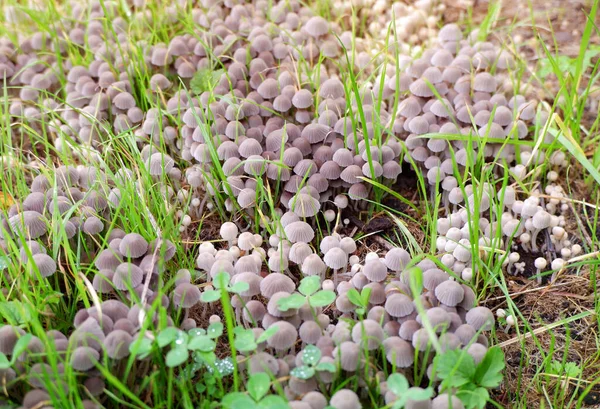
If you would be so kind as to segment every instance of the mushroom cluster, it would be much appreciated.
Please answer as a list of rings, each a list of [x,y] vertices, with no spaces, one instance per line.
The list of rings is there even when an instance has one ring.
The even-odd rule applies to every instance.
[[[235,223],[224,223],[220,233],[228,248],[217,250],[212,243],[202,243],[196,266],[204,272],[209,281],[225,271],[232,285],[242,282],[246,284],[244,291],[233,295],[232,304],[239,325],[252,329],[256,342],[266,330],[274,326],[277,330],[272,337],[261,343],[256,351],[244,351],[239,358],[240,367],[251,373],[264,371],[282,379],[289,376],[289,381],[283,385],[288,399],[302,401],[307,397],[323,398],[318,385],[329,385],[345,373],[358,376],[364,382],[386,366],[375,358],[378,349],[389,363],[400,369],[412,368],[416,355],[434,357],[431,336],[436,336],[443,350],[463,348],[478,364],[487,352],[488,342],[484,332],[493,329],[494,315],[488,308],[476,306],[476,296],[472,288],[460,282],[428,260],[418,262],[417,271],[410,268],[412,258],[408,252],[400,248],[392,248],[383,257],[371,252],[361,262],[353,239],[335,234],[322,238],[317,252],[311,247],[312,235],[291,243],[274,235],[267,242],[257,235],[247,232],[240,233]],[[422,293],[415,295],[411,289],[411,275],[422,273],[424,289]],[[367,289],[370,295],[361,310],[349,294],[352,290],[362,293]],[[298,269],[305,276],[297,286],[293,278]],[[424,321],[433,329],[433,333],[425,329]],[[260,246],[264,244],[271,246],[267,252]],[[435,380],[432,366],[428,375]],[[263,270],[263,260],[271,273]],[[322,293],[332,293],[329,301]],[[305,354],[318,357],[305,360]],[[335,371],[324,370],[331,364]],[[327,270],[337,283],[327,277]],[[369,361],[369,371],[362,371]]]
[[[430,184],[434,186],[442,181],[446,175],[453,175],[456,167],[460,169],[475,162],[482,137],[489,141],[482,145],[482,154],[485,159],[504,158],[510,163],[516,161],[518,166],[541,163],[544,159],[544,152],[534,152],[532,147],[523,147],[517,159],[514,144],[504,142],[511,139],[518,140],[530,137],[530,128],[537,124],[542,129],[548,115],[543,111],[537,112],[537,102],[515,92],[508,73],[515,65],[515,59],[511,53],[489,42],[477,41],[477,31],[472,32],[466,39],[458,26],[450,24],[443,27],[438,34],[439,44],[426,49],[418,60],[400,57],[401,72],[397,73],[396,68],[391,65],[386,80],[387,94],[394,98],[398,91],[402,94],[393,124],[394,135],[404,140],[410,154],[404,157],[406,161],[414,161],[422,167]]]
[[[473,231],[479,239],[477,245],[486,257],[496,257],[503,260],[509,274],[517,274],[524,271],[525,263],[521,261],[520,253],[532,253],[541,255],[535,261],[532,270],[536,270],[538,282],[542,280],[541,274],[547,266],[556,271],[561,270],[569,259],[581,255],[582,247],[578,244],[572,242],[566,229],[566,216],[570,210],[564,191],[560,186],[551,184],[546,186],[544,196],[537,188],[523,200],[519,200],[516,189],[512,186],[508,186],[497,192],[493,186],[484,183],[480,188],[469,185],[458,187],[456,179],[452,176],[446,176],[440,185],[444,188],[443,198],[448,214],[437,221],[437,236],[436,244],[441,263],[467,281],[471,280],[476,272],[472,260],[473,250],[472,235]],[[499,249],[503,252],[494,254],[493,249]],[[497,208],[502,212],[496,217]]]

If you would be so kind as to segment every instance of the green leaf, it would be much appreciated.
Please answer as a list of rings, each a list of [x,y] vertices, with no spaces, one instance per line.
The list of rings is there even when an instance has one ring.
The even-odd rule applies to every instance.
[[[332,291],[328,290],[322,290],[314,294],[309,297],[311,305],[317,307],[323,307],[329,305],[334,302],[336,298],[336,294]]]
[[[549,127],[548,132],[552,134],[577,160],[590,174],[594,178],[597,183],[600,183],[600,173],[596,167],[588,160],[585,153],[581,147],[573,137],[567,127],[556,113],[551,116],[559,126],[562,131],[561,132]]]
[[[494,388],[500,385],[503,377],[502,372],[505,367],[505,361],[503,351],[498,347],[496,346],[489,349],[488,350],[484,358],[477,367],[475,376],[476,383],[480,386],[487,388]]]
[[[446,382],[449,387],[458,387],[472,382],[475,375],[475,364],[473,358],[465,352],[460,350],[449,350],[435,357],[434,363],[437,376]]]
[[[268,395],[260,401],[259,406],[262,409],[290,409],[290,406],[288,402],[280,396],[276,395]]]
[[[27,304],[25,305],[18,301],[10,301],[6,302],[0,302],[0,316],[9,324],[17,326],[23,325],[28,323],[31,319],[31,307]]]
[[[325,371],[332,373],[335,373],[337,368],[335,364],[331,362],[321,362],[315,367],[316,371],[322,372]]]
[[[7,268],[10,264],[10,262],[8,258],[4,256],[0,256],[0,271],[1,271]]]
[[[394,373],[388,377],[387,382],[388,389],[392,391],[396,396],[402,396],[409,389],[409,385],[408,381],[404,375],[398,373]]]
[[[414,294],[421,294],[423,287],[423,273],[421,269],[417,267],[413,267],[407,271],[409,277],[411,292]]]
[[[258,406],[251,397],[241,392],[233,392],[226,395],[221,402],[222,406],[226,409],[241,409],[239,408],[248,409],[253,409],[258,408]]]
[[[418,401],[427,400],[432,398],[434,394],[434,390],[430,387],[425,389],[411,387],[405,394],[408,400]]]
[[[237,334],[234,340],[234,345],[237,350],[243,352],[255,350],[257,348],[257,344],[255,341],[254,333],[251,329],[247,329],[242,331]]]
[[[0,369],[6,369],[10,368],[12,364],[11,363],[8,359],[5,354],[1,353],[0,354]]]
[[[316,276],[308,276],[302,279],[297,291],[306,296],[311,295],[320,289],[321,283],[320,277],[315,275]]]
[[[188,331],[188,335],[191,337],[197,336],[200,335],[206,335],[206,330],[202,328],[193,328]]]
[[[218,289],[225,289],[228,285],[230,281],[230,274],[224,271],[217,273],[214,278],[213,283],[214,287]]]
[[[486,404],[489,399],[489,393],[487,389],[481,387],[477,387],[473,385],[468,385],[464,387],[457,391],[456,396],[461,400],[464,405],[466,409],[481,409],[485,408]]]
[[[567,362],[564,367],[565,375],[572,378],[580,375],[582,371],[580,367],[580,366],[573,362]]]
[[[130,353],[139,358],[137,359],[143,359],[148,356],[152,349],[152,345],[153,341],[150,339],[145,337],[140,340],[132,342],[129,347]]]
[[[219,337],[223,334],[223,330],[224,326],[221,322],[215,322],[217,323],[210,324],[208,328],[207,329],[207,336],[214,339]]]
[[[175,327],[168,327],[160,332],[156,338],[157,343],[160,348],[167,346],[175,340],[179,334],[180,330]]]
[[[249,284],[245,282],[241,281],[240,281],[229,287],[229,291],[236,294],[239,294],[243,292],[248,291],[249,287]]]
[[[214,366],[217,362],[216,356],[213,351],[209,352],[205,352],[197,350],[198,351],[193,351],[193,359],[197,362],[205,365],[209,367]]]
[[[368,287],[361,289],[361,298],[363,305],[361,306],[366,307],[367,307],[369,302],[372,290],[372,288]]]
[[[311,367],[304,365],[302,366],[296,367],[290,371],[290,374],[295,377],[303,380],[307,380],[311,378],[315,375],[315,369]]]
[[[488,7],[488,11],[484,20],[480,23],[478,28],[479,30],[478,36],[478,40],[482,42],[486,40],[488,36],[499,17],[501,12],[502,4],[502,0],[496,0],[489,3]]]
[[[257,338],[256,342],[258,343],[262,343],[266,341],[278,332],[278,325],[272,325],[266,330]]]
[[[222,377],[230,375],[234,372],[235,368],[231,357],[226,357],[226,358],[214,361],[214,367],[218,376],[222,378]],[[217,382],[213,380],[213,382]]]
[[[172,349],[167,353],[166,358],[166,365],[169,367],[176,367],[188,360],[189,354],[187,347],[177,347]]]
[[[208,303],[216,301],[220,299],[221,298],[221,294],[220,290],[207,290],[201,294],[201,301]]]
[[[297,309],[301,307],[305,304],[306,298],[299,294],[291,294],[290,296],[283,298],[279,299],[277,304],[279,309],[282,311],[287,311],[291,309]]]
[[[318,363],[321,358],[321,352],[319,348],[313,345],[307,345],[302,352],[302,359],[303,363],[310,366],[314,366],[318,364]]]
[[[22,336],[21,336],[15,345],[14,345],[11,357],[11,362],[14,363],[19,356],[28,349],[28,345],[31,340],[34,336],[31,334],[26,334]]]
[[[214,351],[216,344],[214,341],[207,336],[196,336],[191,339],[187,344],[187,348],[191,350],[197,350],[201,351],[206,352]]]
[[[354,288],[352,288],[346,292],[348,298],[351,303],[358,307],[364,307],[362,300],[362,298],[358,291]]]
[[[265,372],[259,372],[252,375],[248,381],[247,390],[250,396],[256,401],[260,401],[269,390],[270,386],[270,378]]]
[[[197,94],[201,94],[207,91],[212,91],[218,82],[220,78],[224,71],[222,69],[214,70],[210,68],[205,68],[197,71],[190,82],[190,87],[193,92]]]

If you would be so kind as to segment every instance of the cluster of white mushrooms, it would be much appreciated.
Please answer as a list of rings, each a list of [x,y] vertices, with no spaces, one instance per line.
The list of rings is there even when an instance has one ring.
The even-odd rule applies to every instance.
[[[542,281],[542,273],[548,270],[559,271],[565,267],[569,259],[582,254],[582,246],[572,242],[566,229],[566,216],[570,210],[564,191],[559,185],[549,184],[543,196],[539,190],[534,190],[531,195],[517,194],[515,187],[509,186],[498,192],[490,185],[484,184],[479,188],[469,185],[458,187],[456,179],[448,175],[442,182],[443,196],[448,212],[447,216],[437,220],[437,237],[436,246],[443,264],[467,281],[471,281],[475,273],[472,258],[474,253],[473,232],[478,238],[477,249],[476,254],[484,254],[488,257],[500,257],[506,266],[507,272],[516,275],[524,272],[526,263],[520,260],[520,252],[539,254],[530,268],[534,271],[538,281]],[[494,253],[494,249],[502,250],[503,256]],[[526,196],[523,200],[519,200],[519,196]]]

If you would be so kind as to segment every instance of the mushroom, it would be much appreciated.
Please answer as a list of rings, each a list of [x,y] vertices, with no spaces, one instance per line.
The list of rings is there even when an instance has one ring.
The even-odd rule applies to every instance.
[[[348,263],[348,256],[346,252],[342,249],[338,247],[333,247],[327,251],[323,259],[326,265],[334,270],[334,285],[337,285],[338,279],[338,274],[339,270],[345,268]]]
[[[336,409],[362,409],[362,405],[357,395],[352,391],[348,389],[339,389],[331,398],[329,404],[332,407]]]

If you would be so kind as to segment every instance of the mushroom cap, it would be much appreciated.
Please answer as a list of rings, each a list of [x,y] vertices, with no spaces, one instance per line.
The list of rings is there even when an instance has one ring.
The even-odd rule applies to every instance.
[[[293,243],[301,242],[308,243],[312,241],[315,234],[313,228],[307,223],[303,221],[297,221],[291,223],[284,227],[284,231],[288,239]]]
[[[288,297],[292,294],[283,291],[282,292],[278,292],[274,294],[269,300],[267,304],[267,312],[274,317],[280,318],[283,317],[291,317],[297,314],[297,309],[291,308],[285,311],[280,310],[278,305],[279,301]]]
[[[107,335],[104,341],[104,348],[107,354],[110,358],[117,359],[121,359],[127,357],[129,354],[129,346],[133,339],[130,333],[126,331],[118,329],[115,329]]]
[[[473,327],[477,331],[481,329],[485,331],[487,330],[491,330],[495,322],[494,315],[491,310],[485,307],[479,307],[473,308],[467,312],[465,319],[468,324]]]
[[[275,375],[277,374],[279,368],[277,360],[273,356],[266,352],[259,352],[254,354],[249,358],[247,366],[249,375],[260,372],[266,372]]]
[[[277,332],[267,340],[267,344],[271,347],[277,350],[286,350],[292,347],[295,343],[298,337],[298,333],[295,327],[290,323],[286,321],[278,321],[271,325],[277,326]]]
[[[393,317],[397,317],[401,318],[410,315],[414,310],[414,306],[413,302],[411,298],[404,294],[394,293],[388,297],[385,303],[385,309],[388,314]]]
[[[21,235],[30,239],[35,239],[45,234],[48,230],[48,226],[46,218],[38,212],[31,210],[27,210],[9,218],[8,223],[14,234]]]
[[[306,109],[313,105],[313,95],[309,90],[305,89],[300,89],[293,95],[292,102],[293,106],[299,109]]]
[[[371,319],[367,319],[357,323],[352,330],[352,340],[357,344],[363,344],[366,340],[366,348],[369,350],[373,350],[379,348],[384,337],[384,333],[383,329],[379,324],[379,323]]]
[[[0,353],[11,356],[14,346],[17,342],[21,335],[22,337],[26,333],[20,328],[9,325],[5,325],[0,328]]]
[[[388,268],[393,271],[397,272],[403,270],[410,261],[410,254],[405,250],[401,248],[396,247],[389,250],[386,255],[384,261]]]
[[[447,280],[435,287],[435,295],[438,300],[443,304],[450,307],[454,307],[463,301],[464,297],[464,289],[460,284],[455,281]]]
[[[415,320],[407,320],[402,323],[399,330],[399,337],[407,341],[412,341],[413,336],[415,332],[421,328],[421,324]]]
[[[485,72],[479,72],[475,77],[473,83],[473,88],[475,91],[492,93],[496,91],[497,83],[495,77],[489,73]]]
[[[140,235],[136,233],[129,233],[124,236],[121,240],[119,247],[119,252],[124,256],[132,258],[138,258],[142,256],[147,253],[148,247],[148,242]]]
[[[312,217],[317,214],[321,207],[319,200],[315,199],[312,195],[304,193],[297,193],[290,201],[290,208],[294,213],[300,217]]]
[[[101,305],[102,313],[108,316],[115,322],[123,318],[127,318],[128,313],[130,308],[122,302],[117,300],[105,300]]]
[[[475,362],[475,365],[478,365],[484,358],[487,352],[487,347],[479,343],[472,343],[467,349],[467,353],[472,357]]]
[[[379,259],[376,259],[367,261],[363,267],[362,272],[370,281],[375,282],[380,282],[386,279],[388,273],[386,265]]]
[[[251,300],[247,302],[243,311],[243,315],[244,319],[248,322],[253,322],[258,323],[262,320],[266,313],[266,309],[263,303],[257,300]]]
[[[113,283],[116,289],[121,290],[125,290],[132,289],[136,287],[142,283],[144,275],[143,271],[136,265],[128,262],[124,262],[119,265],[115,270],[115,274],[113,276]]]
[[[307,257],[314,253],[311,248],[307,243],[299,242],[293,244],[290,249],[289,255],[288,256],[291,261],[297,264],[301,264],[305,261]]]
[[[328,98],[333,99],[340,98],[345,96],[345,90],[342,82],[337,78],[329,78],[320,85],[319,92],[319,96],[326,99]]]
[[[95,274],[92,282],[94,289],[100,293],[111,293],[114,289],[112,282],[114,275],[114,271],[110,270],[101,270]]]
[[[270,270],[279,272],[287,270],[289,266],[288,257],[280,252],[276,251],[269,257],[268,264]]]
[[[431,409],[464,409],[464,405],[459,398],[455,396],[451,396],[445,393],[439,395],[435,398],[433,400],[431,405]]]
[[[57,268],[57,264],[51,257],[46,254],[42,253],[32,255],[32,261],[36,266],[39,272],[42,277],[48,277],[52,275],[56,272]]]
[[[383,341],[384,348],[388,362],[395,365],[400,368],[409,368],[414,362],[414,350],[409,342],[396,336],[392,336]]]
[[[438,33],[438,38],[443,42],[457,42],[463,39],[463,35],[461,30],[457,24],[448,24],[443,26]]]
[[[327,400],[324,395],[320,392],[312,391],[307,393],[302,397],[302,401],[309,404],[311,409],[324,409],[327,405]]]
[[[290,293],[294,292],[296,287],[294,283],[291,278],[286,275],[279,273],[269,273],[260,283],[260,287],[261,295],[269,300],[275,293],[283,291]]]
[[[321,338],[323,331],[317,322],[313,321],[306,321],[299,327],[299,334],[300,338],[304,343],[309,344],[316,344],[319,339]]]
[[[347,389],[341,389],[332,396],[330,400],[329,405],[336,409],[362,409],[362,405],[356,393],[351,390]]]
[[[76,348],[72,353],[70,360],[70,364],[75,370],[80,371],[87,371],[93,368],[98,361],[100,356],[98,351],[90,347],[85,346],[81,346]]]
[[[29,409],[41,407],[47,407],[41,403],[46,403],[51,404],[51,399],[49,395],[46,391],[39,389],[33,389],[28,392],[25,395],[22,403],[23,407]]]
[[[200,289],[196,286],[192,284],[188,283],[182,283],[177,286],[173,292],[173,302],[175,306],[183,308],[190,308],[196,304],[200,301],[201,293]]]
[[[329,23],[322,17],[318,16],[314,16],[307,21],[304,26],[306,33],[312,37],[319,37],[324,35],[328,33],[329,29]]]
[[[333,269],[340,269],[345,267],[348,263],[348,256],[346,252],[342,249],[338,247],[335,247],[328,250],[323,259],[327,266]]]
[[[260,284],[262,280],[262,277],[256,273],[250,272],[243,272],[237,274],[233,276],[231,280],[232,284],[239,282],[246,282],[249,286],[249,290],[239,293],[242,297],[251,297],[260,294]]]
[[[84,386],[87,391],[93,396],[98,396],[103,393],[105,388],[105,384],[102,378],[98,376],[94,376],[89,378],[84,381]],[[82,403],[86,409],[91,408],[96,408],[95,404],[92,403],[92,406],[86,406],[85,399]],[[86,401],[89,402],[91,401]]]
[[[236,225],[234,223],[230,222],[226,222],[221,226],[220,230],[220,234],[223,239],[229,241],[231,241],[237,238],[238,233],[238,229]]]
[[[308,276],[315,275],[323,275],[327,269],[326,265],[322,259],[316,254],[309,254],[304,260],[302,264],[302,268],[301,269],[303,274]]]

